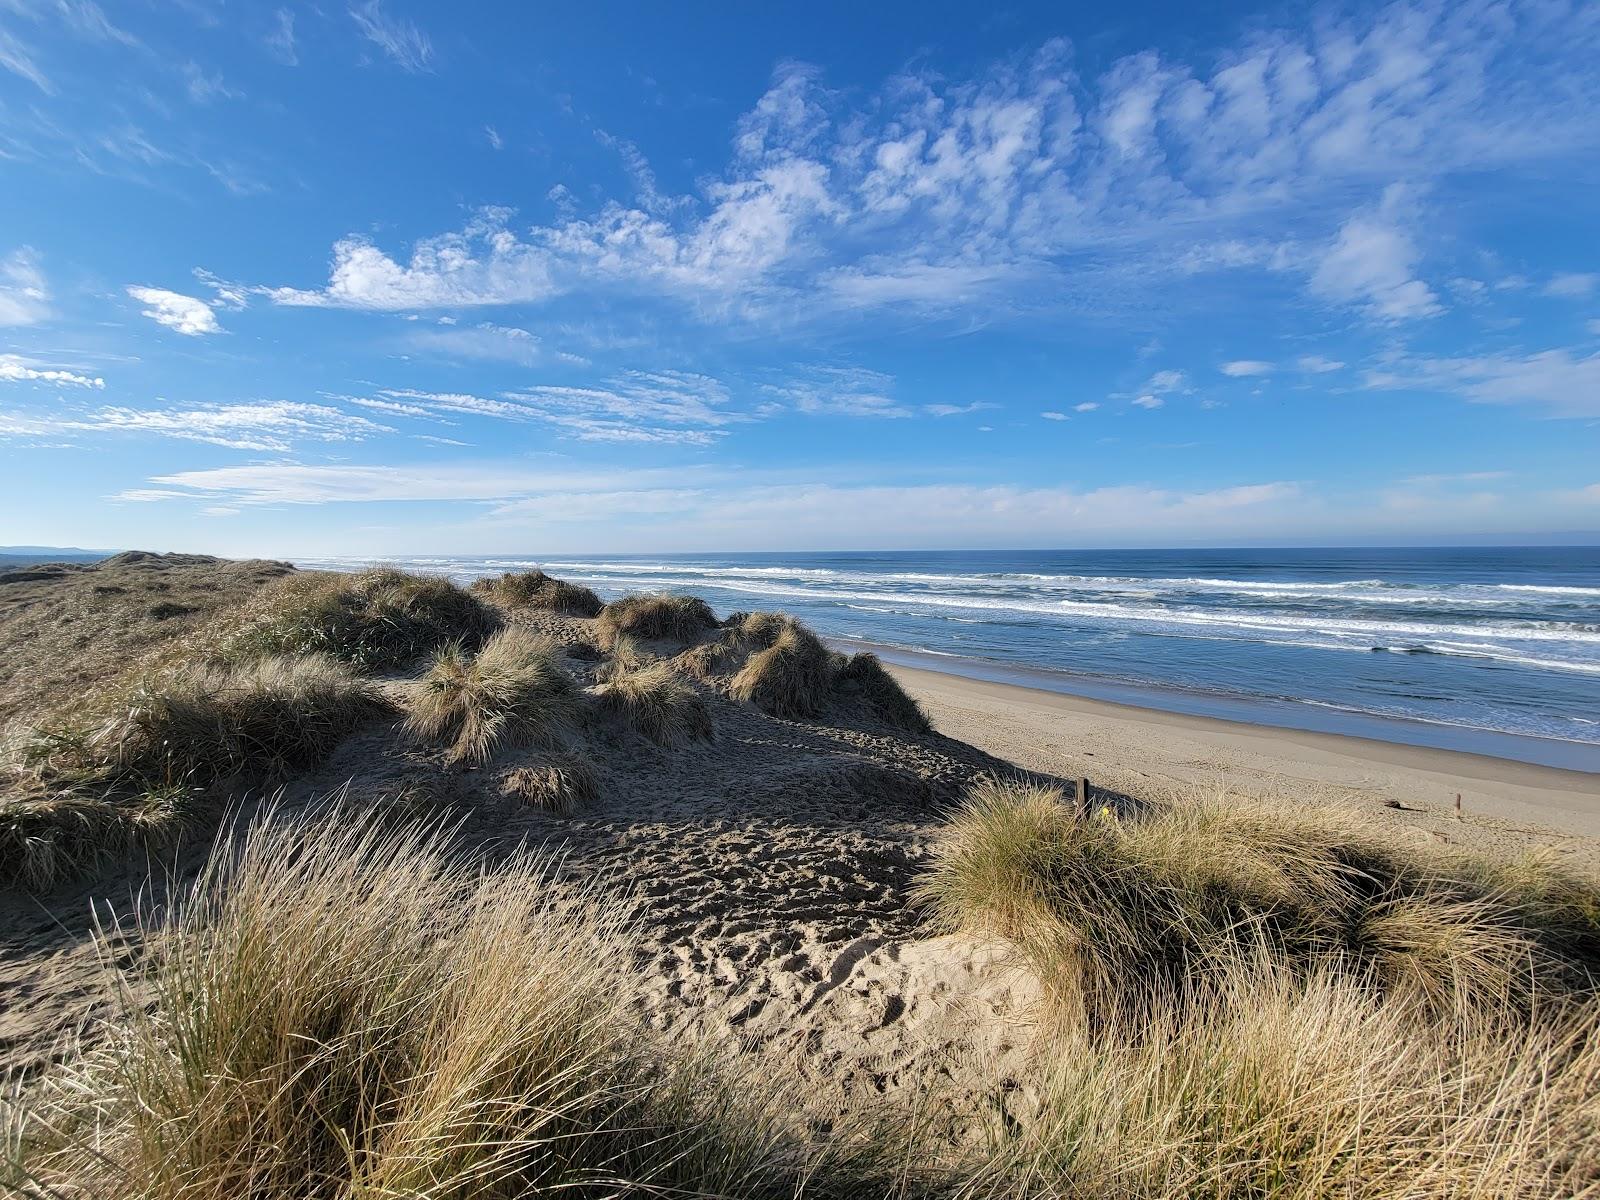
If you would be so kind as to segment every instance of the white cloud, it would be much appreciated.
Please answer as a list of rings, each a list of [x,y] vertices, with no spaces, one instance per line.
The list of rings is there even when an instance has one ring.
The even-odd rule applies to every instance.
[[[0,354],[0,381],[16,382],[29,381],[103,390],[105,386],[104,378],[88,376],[62,369],[48,367],[12,354]]]
[[[890,395],[894,382],[892,377],[869,370],[854,368],[818,367],[784,383],[766,385],[763,391],[773,398],[774,405],[810,415],[834,415],[875,418],[905,418],[912,416],[912,410],[901,404]]]
[[[1412,358],[1398,360],[1383,370],[1368,372],[1364,380],[1370,388],[1443,391],[1477,403],[1534,405],[1557,417],[1600,417],[1600,353],[1581,357],[1568,350],[1551,350],[1525,355],[1508,354],[1453,358]]]
[[[350,14],[361,34],[404,70],[414,73],[426,71],[433,56],[432,43],[413,21],[388,16],[384,11],[380,0],[367,0],[351,7]]]
[[[1161,397],[1151,394],[1144,394],[1134,398],[1132,403],[1136,406],[1152,410],[1162,408],[1165,402]]]
[[[243,94],[227,85],[220,72],[209,74],[196,63],[192,61],[184,65],[183,72],[186,83],[186,90],[192,102],[203,106],[221,100],[241,98]]]
[[[1100,407],[1097,402],[1083,402],[1074,406],[1074,412],[1085,413],[1094,411]]]
[[[1273,370],[1273,364],[1264,361],[1254,360],[1237,360],[1221,364],[1220,369],[1222,373],[1231,377],[1252,377],[1269,375]]]
[[[27,81],[49,96],[55,94],[55,88],[36,61],[32,50],[4,28],[0,28],[0,67]]]
[[[485,136],[491,147],[497,151],[503,149],[504,141],[502,137],[493,125],[485,125],[484,130]]]
[[[527,303],[545,299],[559,291],[551,277],[551,259],[546,252],[519,240],[507,227],[508,213],[503,210],[484,210],[461,232],[417,242],[406,265],[401,264],[364,239],[352,236],[336,244],[329,284],[325,289],[306,291],[290,288],[263,289],[278,304],[395,311],[410,309]]]
[[[151,435],[253,451],[289,452],[299,442],[356,442],[393,429],[331,407],[303,403],[270,402],[199,406],[192,408],[144,409],[116,406],[81,415],[59,414],[38,415],[0,414],[0,437],[30,437],[62,432],[100,434],[126,433]]]
[[[956,405],[944,403],[929,404],[923,406],[923,412],[936,417],[943,417],[972,414],[976,412],[994,409],[999,407],[991,402],[975,401],[964,405]]]
[[[164,289],[129,285],[125,290],[129,296],[145,306],[141,314],[174,331],[189,336],[198,336],[221,331],[211,307],[202,300]]]
[[[1053,421],[1065,421],[1069,419],[1068,414],[1057,411],[1047,411],[1049,410],[1038,413],[1041,418]]]
[[[1163,394],[1188,391],[1186,373],[1180,370],[1162,370],[1153,374],[1145,384],[1143,390],[1150,393]]]
[[[49,294],[43,274],[39,268],[37,254],[25,247],[0,260],[0,327],[30,325],[42,321],[50,315]]]
[[[1544,288],[1544,294],[1548,296],[1569,299],[1584,299],[1592,295],[1600,284],[1600,275],[1589,273],[1567,273],[1554,276]]]
[[[275,289],[279,302],[386,308],[539,302],[560,293],[613,287],[682,300],[714,318],[841,320],[857,308],[888,307],[989,321],[1043,306],[1104,311],[1174,300],[1173,273],[1226,269],[1303,270],[1315,295],[1387,322],[1431,315],[1440,303],[1421,273],[1425,197],[1451,175],[1582,156],[1597,144],[1592,112],[1600,101],[1600,30],[1529,6],[1393,5],[1348,16],[1326,13],[1283,28],[1255,25],[1236,45],[1221,47],[1203,70],[1147,50],[1113,62],[1098,78],[1081,75],[1065,42],[955,80],[914,72],[892,78],[873,94],[830,88],[817,68],[785,63],[752,109],[736,121],[727,161],[710,169],[694,197],[665,196],[636,146],[611,138],[632,178],[631,196],[612,196],[580,214],[574,190],[551,190],[559,212],[548,225],[426,238],[399,254],[353,236],[338,243],[328,287]],[[1409,180],[1372,207],[1350,207],[1392,179]],[[1541,87],[1520,86],[1536,63]]]
[[[455,327],[453,321],[443,329],[422,328],[409,332],[405,337],[406,344],[419,350],[440,353],[452,357],[510,362],[522,365],[532,365],[544,357],[540,337],[523,328],[484,323],[469,327]]]
[[[1345,365],[1343,362],[1316,355],[1301,356],[1296,362],[1301,371],[1314,374],[1330,373],[1343,369]]]
[[[269,55],[282,65],[295,66],[299,63],[295,31],[295,13],[287,8],[279,8],[274,15],[274,24],[264,38],[264,44]]]
[[[1309,283],[1313,293],[1331,300],[1360,307],[1371,319],[1388,322],[1430,317],[1442,311],[1432,290],[1413,274],[1422,255],[1408,234],[1399,227],[1402,216],[1412,201],[1405,189],[1389,188],[1378,208],[1351,216],[1319,261]]]

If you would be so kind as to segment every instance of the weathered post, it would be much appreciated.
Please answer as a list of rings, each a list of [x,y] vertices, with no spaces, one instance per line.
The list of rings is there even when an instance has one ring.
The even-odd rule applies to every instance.
[[[1079,777],[1077,781],[1075,804],[1075,812],[1078,819],[1082,820],[1088,818],[1091,812],[1089,800],[1089,791],[1090,785],[1087,777]]]

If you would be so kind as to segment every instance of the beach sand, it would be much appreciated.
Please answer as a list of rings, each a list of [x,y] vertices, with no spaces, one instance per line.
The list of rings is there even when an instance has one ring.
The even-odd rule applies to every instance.
[[[941,733],[1026,768],[1068,778],[1087,776],[1094,784],[1135,795],[1206,790],[1356,806],[1410,835],[1488,852],[1513,853],[1544,846],[1587,869],[1600,869],[1600,776],[1479,755],[1331,734],[1278,728],[1168,712],[896,665],[892,672],[926,708]],[[1461,820],[1454,814],[1457,793],[1462,797]]]

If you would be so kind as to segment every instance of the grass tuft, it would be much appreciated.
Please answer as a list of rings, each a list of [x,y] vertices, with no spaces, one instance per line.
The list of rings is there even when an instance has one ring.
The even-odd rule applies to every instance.
[[[622,966],[631,956],[616,919],[547,885],[541,861],[523,854],[489,872],[480,863],[453,861],[440,836],[343,819],[305,826],[257,825],[236,855],[218,855],[166,927],[143,930],[150,954],[123,978],[126,1002],[107,1029],[104,1047],[60,1069],[11,1116],[13,1169],[43,1195],[137,1196],[152,1200],[204,1197],[509,1197],[553,1194],[766,1196],[797,1193],[802,1184],[786,1122],[755,1076],[722,1073],[724,1059],[656,1041],[631,1010],[637,989]]]
[[[949,827],[919,893],[943,927],[981,928],[1018,943],[1048,986],[1093,1012],[1135,996],[1149,1006],[1180,1004],[1210,988],[1236,961],[1264,946],[1277,958],[1306,970],[1332,966],[1384,991],[1400,991],[1443,1007],[1472,1003],[1496,1011],[1521,1011],[1538,990],[1591,987],[1600,961],[1574,955],[1570,943],[1544,933],[1547,913],[1484,884],[1478,869],[1446,859],[1393,851],[1350,814],[1302,811],[1248,802],[1198,801],[1159,807],[1123,820],[1107,815],[1078,820],[1054,789],[994,779],[974,789]]]
[[[293,574],[262,590],[246,609],[238,627],[223,640],[222,653],[234,659],[266,654],[322,653],[367,670],[397,668],[452,641],[475,648],[496,628],[496,615],[477,598],[445,578],[412,574],[389,568],[376,568],[349,575],[310,572]]]
[[[660,745],[675,746],[689,740],[707,740],[713,736],[713,721],[702,697],[665,662],[612,671],[596,691],[601,708]]]
[[[506,573],[496,577],[485,577],[473,582],[472,589],[506,605],[547,609],[587,618],[597,617],[605,606],[594,590],[549,576],[542,571],[537,569],[519,573]]]
[[[841,694],[857,696],[863,699],[876,715],[886,723],[909,732],[923,734],[931,732],[932,724],[918,702],[906,693],[874,653],[862,652],[850,656],[838,670],[835,677],[835,687]]]
[[[236,665],[194,664],[151,674],[104,698],[91,698],[79,724],[37,733],[23,751],[0,813],[0,879],[36,888],[93,870],[136,849],[158,850],[174,841],[204,809],[207,792],[224,784],[274,781],[323,761],[352,731],[390,710],[374,689],[340,663],[318,656],[264,658]]]
[[[750,701],[777,717],[806,718],[818,715],[830,698],[835,667],[832,655],[815,635],[791,618],[781,614],[755,613],[746,618],[737,633],[763,648],[751,654],[729,683],[729,693],[736,699]]]
[[[494,635],[475,656],[456,642],[440,650],[409,701],[406,729],[423,740],[448,743],[448,757],[455,762],[485,763],[507,745],[531,743],[552,744],[575,717],[577,701],[574,683],[558,663],[558,649],[549,639],[513,627]]]
[[[597,630],[603,646],[610,648],[621,634],[647,641],[666,640],[685,642],[698,640],[704,632],[718,625],[715,616],[704,601],[694,597],[659,594],[636,594],[623,597],[606,606],[599,616]]]
[[[502,778],[500,790],[502,796],[520,803],[562,815],[593,805],[598,798],[598,785],[592,763],[586,757],[576,754],[553,755],[548,761],[540,764],[515,768]]]

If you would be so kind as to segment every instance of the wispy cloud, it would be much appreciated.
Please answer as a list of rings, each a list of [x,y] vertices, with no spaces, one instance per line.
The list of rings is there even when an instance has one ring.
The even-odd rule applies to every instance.
[[[37,256],[31,249],[23,247],[0,260],[0,327],[31,325],[46,319],[50,314],[49,293]]]
[[[1257,360],[1237,360],[1221,364],[1220,371],[1225,375],[1236,378],[1266,376],[1273,372],[1273,363]]]
[[[77,372],[50,366],[12,354],[0,354],[0,381],[15,382],[35,382],[103,390],[106,383],[102,377],[85,375]]]
[[[16,438],[65,433],[102,435],[115,434],[141,434],[243,450],[286,453],[302,442],[355,442],[393,429],[329,406],[281,401],[178,408],[144,409],[116,406],[81,414],[0,414],[0,437]]]
[[[1544,288],[1544,293],[1549,296],[1567,299],[1585,299],[1592,295],[1600,285],[1600,274],[1588,273],[1567,273],[1554,276]]]
[[[1466,357],[1405,357],[1364,375],[1366,387],[1378,389],[1407,389],[1449,393],[1477,403],[1532,405],[1558,417],[1600,417],[1600,353],[1583,356],[1562,348],[1527,354],[1512,353]]]
[[[140,314],[178,333],[188,336],[196,336],[222,332],[211,307],[200,299],[164,289],[130,285],[126,290],[128,296],[146,306]]]
[[[399,255],[355,236],[337,243],[327,286],[277,288],[279,302],[382,309],[540,302],[579,288],[592,296],[609,287],[690,301],[696,310],[721,318],[791,319],[801,303],[813,321],[874,307],[989,320],[1056,304],[1091,310],[1168,300],[1174,274],[1251,268],[1300,276],[1311,297],[1388,324],[1436,314],[1442,303],[1425,276],[1430,187],[1453,174],[1585,153],[1600,143],[1592,115],[1600,100],[1600,29],[1534,6],[1395,5],[1348,18],[1325,14],[1301,28],[1257,29],[1203,71],[1149,51],[1118,59],[1096,78],[1080,75],[1068,45],[1054,42],[961,81],[914,73],[892,78],[874,95],[832,88],[816,67],[785,63],[759,101],[735,123],[727,164],[688,198],[667,195],[633,143],[610,137],[632,179],[632,194],[542,225],[513,230],[508,216],[417,242]],[[1535,62],[1541,87],[1518,85]]]
[[[295,66],[299,63],[295,29],[295,14],[290,8],[279,8],[275,12],[271,26],[262,41],[269,55],[282,65]]]
[[[367,0],[350,8],[350,14],[361,34],[404,70],[415,73],[426,71],[433,57],[433,49],[430,39],[410,20],[394,17],[384,11],[381,0]]]

